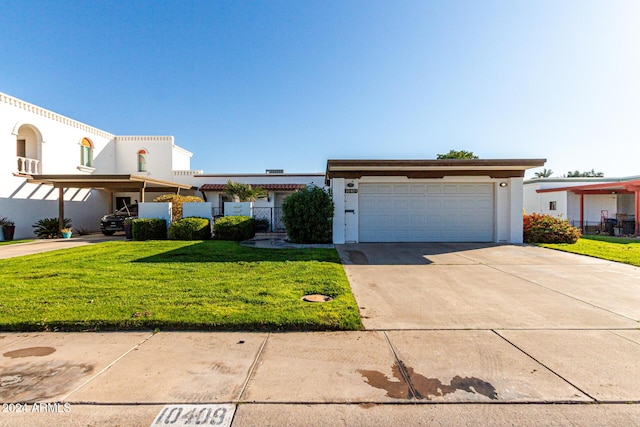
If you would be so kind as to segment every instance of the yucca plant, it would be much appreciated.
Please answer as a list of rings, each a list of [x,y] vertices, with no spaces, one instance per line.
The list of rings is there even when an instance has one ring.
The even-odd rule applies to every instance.
[[[38,238],[44,239],[48,239],[60,237],[59,218],[55,217],[56,218],[44,218],[40,220],[32,226],[35,229],[34,232]],[[65,217],[64,222],[64,228],[71,228],[71,219]]]

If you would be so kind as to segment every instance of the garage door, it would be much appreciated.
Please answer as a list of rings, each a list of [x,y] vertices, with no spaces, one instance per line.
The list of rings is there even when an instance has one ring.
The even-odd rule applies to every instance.
[[[359,184],[359,242],[494,242],[494,195],[493,184]]]

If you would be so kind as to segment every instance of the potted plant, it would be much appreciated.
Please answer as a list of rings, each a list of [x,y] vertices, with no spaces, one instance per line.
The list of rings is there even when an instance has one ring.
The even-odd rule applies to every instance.
[[[7,218],[8,217],[2,217],[4,218],[0,218],[0,223],[4,237],[5,242],[6,241],[12,241],[14,236],[15,230],[15,223]]]
[[[71,238],[72,233],[72,229],[69,227],[67,228],[65,228],[61,229],[61,233],[63,238],[67,239]]]

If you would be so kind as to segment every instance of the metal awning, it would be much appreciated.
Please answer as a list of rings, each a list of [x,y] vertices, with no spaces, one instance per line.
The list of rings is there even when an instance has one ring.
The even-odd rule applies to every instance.
[[[178,192],[182,190],[196,189],[190,185],[174,182],[155,179],[140,175],[124,174],[120,174],[108,175],[104,174],[90,175],[66,174],[62,175],[54,174],[49,175],[34,175],[29,177],[27,182],[31,183],[51,185],[56,188],[82,188],[103,189],[113,191],[130,192],[142,189],[146,192]]]

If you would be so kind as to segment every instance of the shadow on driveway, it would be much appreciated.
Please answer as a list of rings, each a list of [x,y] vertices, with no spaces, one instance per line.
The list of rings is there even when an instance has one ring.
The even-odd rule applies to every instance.
[[[336,246],[339,252],[342,263],[348,265],[426,265],[435,262],[429,258],[439,255],[453,254],[466,251],[489,248],[501,245],[489,243],[360,243],[358,244],[345,244]]]

